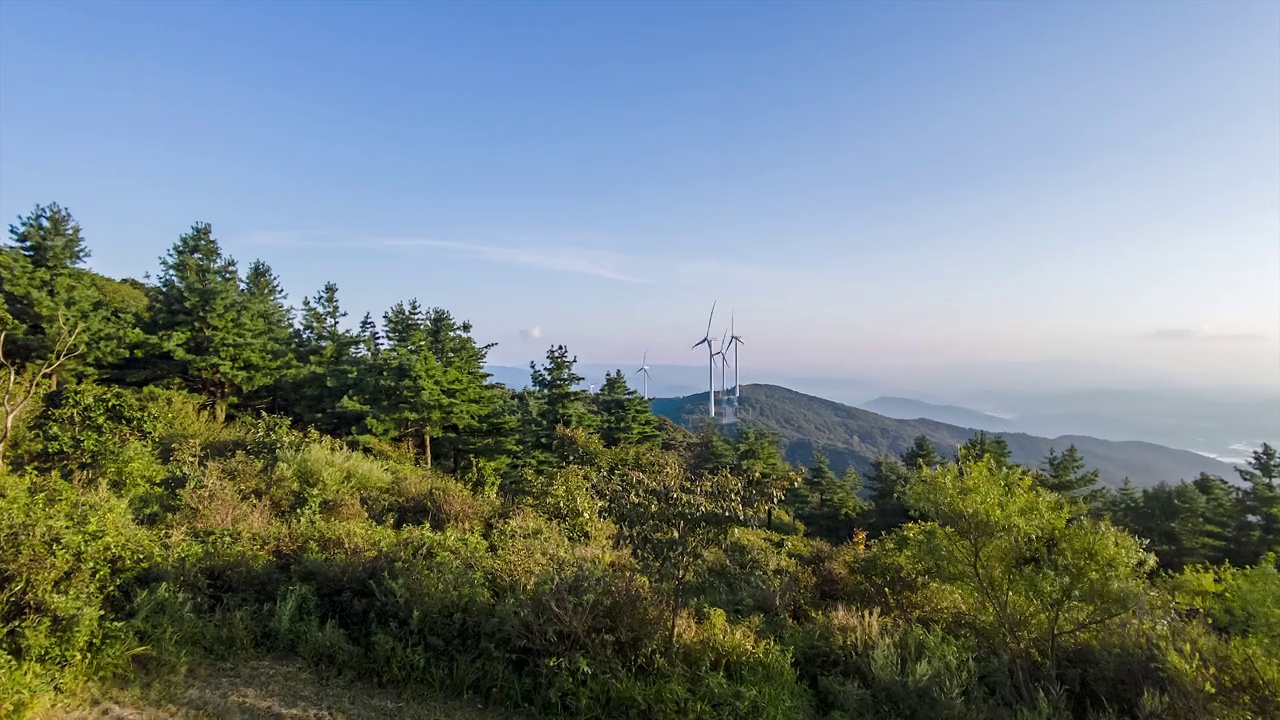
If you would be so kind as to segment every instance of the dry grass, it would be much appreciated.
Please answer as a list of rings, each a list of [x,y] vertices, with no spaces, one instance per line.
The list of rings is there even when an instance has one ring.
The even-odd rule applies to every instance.
[[[215,666],[189,670],[180,677],[162,679],[143,687],[87,688],[82,696],[33,714],[32,718],[109,718],[120,720],[187,718],[263,718],[325,720],[347,718],[442,720],[493,720],[517,717],[505,712],[484,708],[478,702],[415,697],[356,681],[318,676],[297,663],[272,661],[251,661],[232,666]]]

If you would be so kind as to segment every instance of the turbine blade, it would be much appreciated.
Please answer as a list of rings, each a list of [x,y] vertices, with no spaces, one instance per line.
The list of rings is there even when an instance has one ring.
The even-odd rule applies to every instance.
[[[716,301],[713,301],[713,306],[712,306],[708,321],[707,329],[705,334],[709,337],[712,323],[714,316],[715,309],[716,305]]]

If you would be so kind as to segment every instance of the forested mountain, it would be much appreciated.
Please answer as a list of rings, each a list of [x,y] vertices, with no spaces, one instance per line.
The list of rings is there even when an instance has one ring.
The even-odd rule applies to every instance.
[[[900,455],[910,447],[915,437],[923,435],[948,452],[972,438],[976,429],[923,419],[901,420],[771,385],[746,385],[737,415],[739,422],[772,430],[785,442],[788,460],[806,464],[812,461],[814,449],[826,454],[837,473],[852,465],[862,474],[869,470],[879,456]],[[1139,487],[1194,478],[1202,473],[1231,477],[1231,466],[1195,453],[1142,442],[1118,442],[1078,436],[1066,436],[1050,439],[1017,433],[1002,433],[1015,462],[1033,467],[1053,449],[1060,451],[1074,444],[1089,467],[1098,469],[1102,484],[1117,487],[1126,477]],[[654,412],[692,428],[698,427],[706,417],[706,393],[679,398],[665,398],[653,400]]]

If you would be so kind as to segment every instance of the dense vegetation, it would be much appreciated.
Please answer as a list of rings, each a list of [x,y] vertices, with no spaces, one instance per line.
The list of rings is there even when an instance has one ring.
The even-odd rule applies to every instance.
[[[900,419],[808,395],[775,385],[751,385],[744,388],[736,417],[738,421],[772,431],[783,441],[786,459],[799,464],[811,464],[814,451],[825,453],[838,473],[849,467],[868,473],[879,456],[902,454],[921,434],[940,447],[955,448],[984,426],[980,424],[961,426],[922,418]],[[1136,441],[1111,441],[1079,436],[1064,436],[1052,440],[1022,433],[998,433],[1005,441],[1015,462],[1035,466],[1052,450],[1074,445],[1090,467],[1099,471],[1100,483],[1117,488],[1126,478],[1142,488],[1172,479],[1194,477],[1201,473],[1220,474],[1230,469],[1223,463],[1196,453]],[[680,398],[663,398],[654,401],[654,412],[695,429],[706,416],[706,394]]]
[[[1238,489],[1215,477],[1149,490],[1102,491],[1073,448],[1051,454],[1036,470],[1014,464],[1002,438],[980,434],[944,455],[925,436],[864,472],[835,473],[820,452],[806,469],[787,463],[777,438],[753,428],[686,430],[654,416],[617,373],[595,395],[581,391],[569,351],[553,347],[519,393],[488,382],[483,367],[488,349],[448,312],[407,301],[349,330],[333,284],[290,311],[270,268],[224,257],[208,225],[196,225],[170,248],[153,283],[108,280],[81,267],[89,253],[70,214],[49,205],[18,221],[1,256],[4,424],[0,456],[0,714],[20,714],[91,679],[129,683],[208,659],[242,661],[280,654],[328,671],[354,671],[377,683],[464,695],[546,716],[856,718],[1274,717],[1280,710],[1280,502],[1273,449],[1258,450]]]

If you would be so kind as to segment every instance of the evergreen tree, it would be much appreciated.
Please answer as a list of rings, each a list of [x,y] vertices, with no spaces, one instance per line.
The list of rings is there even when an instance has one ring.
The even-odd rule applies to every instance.
[[[852,467],[840,478],[830,469],[828,457],[820,451],[815,451],[813,464],[806,474],[796,508],[796,517],[803,522],[810,533],[836,545],[849,539],[855,529],[857,518],[865,512],[866,504],[859,496],[863,484]]]
[[[769,432],[747,426],[741,428],[734,444],[735,458],[732,473],[744,481],[746,503],[756,512],[764,511],[766,529],[772,530],[774,509],[790,489],[796,486],[798,479],[795,471],[783,456],[781,444],[778,438]]]
[[[55,202],[45,206],[37,205],[30,214],[19,219],[19,224],[9,226],[11,242],[33,267],[46,270],[61,270],[80,266],[91,255],[81,235],[81,228],[70,213]]]
[[[75,351],[48,377],[51,387],[56,387],[60,375],[80,376],[108,369],[125,357],[142,336],[139,327],[147,306],[146,294],[134,284],[102,277],[79,267],[91,255],[81,234],[81,227],[67,210],[56,204],[38,207],[9,227],[10,241],[0,251],[0,308],[4,309],[6,338],[5,355],[20,367],[47,357],[66,333],[75,331]]]
[[[889,456],[881,456],[874,461],[871,475],[867,479],[871,506],[869,510],[868,529],[877,534],[883,534],[899,527],[910,520],[908,512],[899,495],[900,488],[906,483],[908,472],[898,460]]]
[[[603,385],[594,398],[599,421],[599,433],[606,446],[653,444],[660,440],[656,419],[651,410],[648,401],[640,397],[638,393],[629,387],[621,370],[607,374]]]
[[[499,417],[506,395],[505,389],[487,384],[490,376],[483,368],[493,344],[479,345],[471,335],[472,325],[466,321],[458,322],[446,309],[432,308],[425,313],[427,348],[440,367],[441,396],[444,404],[439,431],[441,455],[448,459],[448,467],[456,472],[469,463],[473,467],[477,456],[492,462],[500,447],[505,447],[510,439],[511,431],[509,424]]]
[[[384,314],[383,327],[387,344],[373,358],[373,376],[377,379],[363,405],[369,410],[365,423],[366,430],[375,437],[403,442],[421,454],[427,466],[432,464],[432,437],[441,425],[445,415],[442,374],[443,370],[428,349],[425,314],[415,299],[407,303],[398,303]],[[350,405],[351,410],[361,409]]]
[[[271,354],[260,351],[261,341],[253,335],[266,319],[253,320],[234,259],[224,256],[207,223],[198,223],[179,239],[161,261],[155,318],[155,334],[159,344],[159,372],[183,378],[190,389],[206,397],[221,418],[228,403],[277,379],[278,361]],[[256,311],[264,314],[266,307],[259,307]]]
[[[242,351],[244,361],[255,368],[264,380],[254,395],[255,405],[279,414],[286,409],[278,400],[281,388],[279,384],[291,369],[295,355],[295,331],[292,311],[285,303],[285,295],[276,276],[268,265],[259,259],[250,264],[242,285],[243,321],[249,331],[247,343]]]
[[[1203,499],[1203,537],[1201,554],[1206,562],[1213,564],[1229,561],[1238,564],[1248,564],[1257,558],[1242,559],[1236,538],[1240,535],[1242,522],[1245,522],[1241,493],[1222,478],[1202,472],[1192,483]]]
[[[329,282],[311,298],[303,299],[298,332],[298,361],[300,368],[292,387],[293,406],[290,413],[304,422],[330,434],[341,437],[350,434],[365,416],[344,406],[342,401],[356,391],[356,379],[369,374],[360,372],[363,364],[356,355],[360,340],[356,335],[342,328],[341,321],[348,314],[340,308],[337,285]]]
[[[733,467],[735,460],[734,448],[717,426],[712,421],[707,421],[699,429],[693,442],[689,447],[688,464],[692,470],[702,473],[713,473],[727,470]]]
[[[1280,489],[1276,486],[1280,478],[1280,460],[1274,447],[1264,442],[1260,449],[1253,451],[1245,467],[1236,469],[1241,479],[1249,485],[1244,494],[1244,509],[1247,516],[1252,522],[1252,527],[1247,529],[1247,537],[1241,538],[1255,560],[1269,553],[1280,553]]]
[[[1037,477],[1041,485],[1047,489],[1066,495],[1078,495],[1086,493],[1096,485],[1099,479],[1098,470],[1085,470],[1085,463],[1073,443],[1060,455],[1052,447],[1042,463],[1043,471]]]
[[[591,399],[588,393],[578,388],[585,378],[574,371],[577,357],[570,357],[566,346],[560,345],[549,349],[546,355],[546,363],[540,367],[530,362],[532,387],[540,395],[536,410],[536,443],[541,448],[549,450],[556,427],[593,429],[595,419],[591,411]]]
[[[351,390],[339,405],[354,417],[364,414],[363,431],[376,437],[409,443],[430,467],[441,457],[446,470],[476,472],[493,470],[499,455],[509,453],[515,427],[504,413],[509,395],[502,387],[489,385],[484,366],[489,346],[479,346],[470,335],[471,324],[457,321],[448,312],[438,308],[425,309],[415,300],[395,305],[385,315],[381,334],[371,322],[362,323],[363,352],[352,357],[357,367],[367,366],[368,382],[357,373]]]
[[[1140,491],[1135,487],[1130,479],[1125,477],[1116,492],[1113,503],[1109,513],[1115,522],[1129,528],[1135,527],[1141,512],[1142,500]]]
[[[904,466],[910,470],[916,470],[922,468],[936,468],[942,464],[943,460],[932,441],[926,435],[920,435],[913,439],[912,445],[901,457]]]
[[[375,321],[371,313],[367,313],[362,317],[357,333],[359,354],[365,357],[371,357],[377,354],[381,346],[382,338]]]
[[[998,435],[990,435],[985,431],[979,431],[960,447],[957,454],[957,459],[962,465],[971,460],[981,460],[992,463],[998,468],[1009,467],[1011,453],[1004,438]]]

